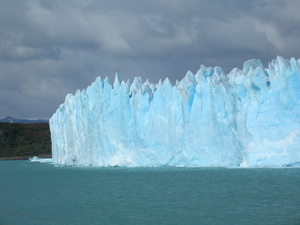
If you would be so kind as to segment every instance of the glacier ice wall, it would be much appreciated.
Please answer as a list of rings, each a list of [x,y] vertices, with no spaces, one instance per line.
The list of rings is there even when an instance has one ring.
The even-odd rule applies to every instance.
[[[299,60],[288,60],[278,57],[269,64],[268,68],[264,68],[259,60],[249,60],[244,63],[242,71],[236,68],[226,75],[220,67],[208,68],[201,66],[199,70],[195,75],[190,72],[180,81],[173,86],[168,78],[155,85],[147,81],[143,83],[141,78],[135,78],[132,83],[122,81],[116,76],[112,86],[107,78],[103,80],[99,77],[85,90],[77,91],[75,95],[68,94],[64,103],[60,106],[50,120],[53,163],[58,164],[85,166],[209,166],[274,167],[288,165],[299,165],[300,159],[300,73]]]

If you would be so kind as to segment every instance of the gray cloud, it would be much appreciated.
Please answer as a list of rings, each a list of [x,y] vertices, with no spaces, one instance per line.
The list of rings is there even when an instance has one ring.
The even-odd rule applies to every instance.
[[[63,101],[67,93],[75,93],[77,89],[84,89],[93,82],[97,76],[113,78],[116,71],[125,80],[138,76],[156,83],[159,79],[169,77],[173,83],[183,77],[188,70],[195,73],[202,64],[209,66],[221,66],[227,74],[235,67],[241,68],[244,61],[251,58],[260,58],[265,65],[278,55],[288,58],[300,58],[300,28],[298,24],[300,20],[299,8],[300,4],[299,0],[256,0],[252,1],[226,0],[197,1],[193,0],[175,1],[168,0],[158,1],[109,1],[50,0],[0,1],[0,117],[11,116],[23,118],[49,118]]]

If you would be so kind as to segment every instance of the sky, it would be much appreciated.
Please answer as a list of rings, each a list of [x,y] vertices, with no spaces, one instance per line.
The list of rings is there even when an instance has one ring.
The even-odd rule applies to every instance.
[[[244,61],[254,58],[260,59],[265,67],[278,55],[287,59],[300,57],[300,0],[253,0],[249,1],[233,0],[155,0],[148,1],[132,0],[29,0],[2,0],[0,4],[0,119],[9,116],[26,119],[49,119],[63,102],[68,93],[75,94],[77,89],[85,89],[99,76],[103,78],[108,77],[112,84],[116,72],[122,80],[132,80],[137,76],[154,83],[169,77],[172,83],[183,78],[189,70],[195,74],[202,64],[208,67],[221,66],[226,74],[236,67],[242,69]]]

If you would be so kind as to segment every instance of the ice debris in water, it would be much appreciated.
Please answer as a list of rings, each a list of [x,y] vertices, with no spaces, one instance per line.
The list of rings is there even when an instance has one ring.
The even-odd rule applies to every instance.
[[[34,158],[29,158],[29,161],[33,162],[48,163],[52,163],[52,158],[40,158],[36,156],[32,157]]]

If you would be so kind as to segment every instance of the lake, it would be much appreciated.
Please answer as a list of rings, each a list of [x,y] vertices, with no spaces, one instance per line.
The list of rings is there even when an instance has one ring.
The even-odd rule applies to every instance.
[[[57,167],[51,164],[43,164],[22,160],[0,162],[0,224],[107,224],[139,224],[143,225],[152,224],[289,224],[300,224],[300,168],[269,169],[271,168],[251,169],[227,168],[176,168],[172,167],[156,168],[125,168],[121,167],[97,168]]]

